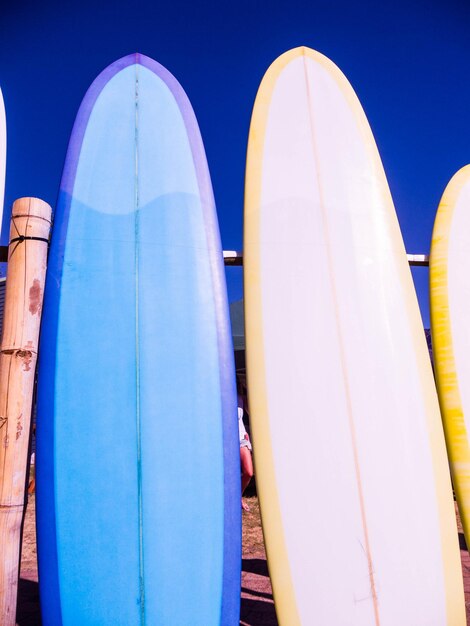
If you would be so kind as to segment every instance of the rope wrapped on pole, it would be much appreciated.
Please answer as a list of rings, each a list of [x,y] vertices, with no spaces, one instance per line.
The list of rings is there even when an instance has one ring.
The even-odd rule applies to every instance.
[[[26,503],[26,487],[33,393],[44,288],[48,246],[51,223],[51,207],[43,201],[36,198],[21,198],[14,203],[11,217],[3,333],[0,350],[0,623],[4,626],[15,626],[22,524]]]

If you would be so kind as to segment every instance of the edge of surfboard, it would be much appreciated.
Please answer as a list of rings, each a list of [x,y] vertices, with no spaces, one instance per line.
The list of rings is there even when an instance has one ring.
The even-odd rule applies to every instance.
[[[61,181],[58,205],[62,209],[56,212],[51,247],[54,251],[48,270],[54,273],[55,280],[46,282],[46,295],[53,311],[57,314],[66,237],[73,188],[83,140],[89,118],[97,99],[108,82],[120,71],[134,64],[142,65],[153,72],[165,83],[175,99],[184,121],[192,153],[199,190],[209,254],[214,294],[223,294],[225,290],[225,271],[214,199],[205,152],[197,121],[189,99],[177,79],[161,64],[140,53],[133,53],[117,60],[104,69],[93,82],[87,91],[79,108],[71,134]],[[221,604],[221,624],[225,624],[227,617],[239,613],[239,587],[241,576],[241,522],[239,483],[239,459],[238,446],[231,445],[236,439],[237,422],[230,425],[228,418],[222,423],[224,460],[224,540],[223,573]],[[43,449],[42,471],[38,476],[37,483],[39,528],[50,550],[57,547],[53,489],[46,484],[53,484],[54,469],[53,452],[53,425],[37,425],[44,431],[38,441]],[[235,383],[228,305],[227,300],[219,295],[214,298],[217,326],[217,339],[220,361],[221,399],[222,407],[235,406],[231,399],[236,398]],[[60,616],[60,605],[57,550],[54,554],[47,555],[48,582],[41,587],[47,597],[48,613]],[[57,331],[57,320],[47,316],[43,323],[51,327],[48,334],[53,340]],[[239,545],[235,548],[233,540],[234,533],[240,535]],[[43,390],[43,395],[49,394],[51,405],[53,389]]]
[[[0,227],[1,227],[4,205],[5,178],[6,170],[6,145],[7,141],[6,128],[6,115],[2,91],[0,88]]]
[[[455,359],[449,307],[448,280],[448,256],[450,232],[455,208],[462,189],[470,180],[470,164],[460,169],[452,178],[445,189],[438,207],[432,237],[429,266],[431,328],[436,375],[436,380],[452,474],[463,528],[467,543],[470,543],[470,449],[460,391]]]
[[[250,388],[251,413],[258,416],[252,423],[255,462],[258,476],[257,486],[262,507],[261,513],[271,575],[276,582],[273,586],[276,608],[280,621],[294,626],[300,623],[288,558],[277,490],[269,421],[269,412],[265,374],[263,335],[263,314],[260,290],[261,277],[259,244],[256,248],[247,245],[247,236],[259,242],[261,181],[263,149],[269,106],[277,78],[290,62],[300,57],[307,57],[322,65],[333,77],[354,112],[366,144],[373,153],[373,160],[383,182],[381,191],[385,204],[395,211],[389,188],[371,129],[361,105],[350,83],[338,67],[324,55],[306,47],[299,47],[288,51],[276,59],[266,72],[258,90],[252,116],[248,144],[245,194],[244,263],[245,318],[247,341],[246,362]],[[439,514],[447,615],[449,624],[465,623],[463,595],[461,603],[455,603],[455,590],[461,587],[461,571],[456,548],[456,522],[449,504],[450,485],[444,448],[442,444],[442,426],[431,408],[434,393],[433,382],[425,373],[429,358],[423,341],[419,340],[423,331],[413,292],[409,288],[404,296],[412,326],[414,346],[420,375],[424,401],[429,408],[426,412]],[[393,235],[395,248],[403,252],[399,256],[399,270],[402,284],[412,285],[404,246],[397,220]],[[260,481],[260,474],[267,478]]]

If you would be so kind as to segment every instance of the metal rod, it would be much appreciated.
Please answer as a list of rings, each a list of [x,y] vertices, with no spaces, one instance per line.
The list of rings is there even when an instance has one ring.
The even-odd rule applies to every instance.
[[[429,266],[429,255],[419,254],[407,254],[407,258],[410,266]]]
[[[243,253],[239,251],[226,250],[228,251],[223,251],[224,263],[227,266],[243,266]],[[429,256],[422,254],[407,254],[407,258],[410,266],[429,266]],[[8,246],[0,246],[0,262],[7,262],[8,254]]]
[[[223,251],[224,263],[227,266],[243,266],[243,253],[240,251]],[[407,254],[407,258],[410,266],[420,266],[424,267],[429,266],[429,255],[419,254]]]

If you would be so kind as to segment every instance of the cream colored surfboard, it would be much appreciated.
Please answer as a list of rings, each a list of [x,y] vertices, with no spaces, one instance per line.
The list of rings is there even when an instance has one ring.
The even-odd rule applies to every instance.
[[[470,544],[470,322],[470,164],[458,171],[448,184],[440,203],[436,217],[433,233],[430,258],[430,297],[433,347],[436,377],[454,485],[467,544]]]
[[[244,247],[247,367],[257,482],[277,615],[281,626],[464,626],[465,611],[457,532],[439,407],[414,288],[394,207],[375,141],[359,101],[346,78],[328,58],[307,48],[296,48],[278,58],[265,75],[256,98],[249,137],[246,182]]]

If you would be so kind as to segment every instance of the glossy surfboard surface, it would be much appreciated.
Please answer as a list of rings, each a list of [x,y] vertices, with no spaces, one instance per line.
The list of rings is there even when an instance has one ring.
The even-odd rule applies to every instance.
[[[244,252],[247,371],[257,483],[277,615],[281,626],[368,626],[465,625],[465,611],[457,532],[439,407],[414,288],[394,207],[375,141],[361,105],[346,78],[328,58],[308,48],[295,48],[277,59],[265,75],[256,98],[249,137],[246,182]]]
[[[430,302],[432,339],[436,378],[454,486],[467,545],[470,541],[470,381],[470,332],[469,328],[470,310],[469,254],[470,232],[470,164],[458,171],[449,183],[442,197],[437,213],[433,233],[430,258]]]
[[[37,461],[37,513],[41,603],[44,625],[232,625],[238,621],[241,556],[240,483],[235,380],[222,252],[211,183],[199,129],[188,98],[175,78],[157,62],[137,53],[114,62],[95,80],[84,98],[71,136],[56,210],[47,277],[40,353]]]

